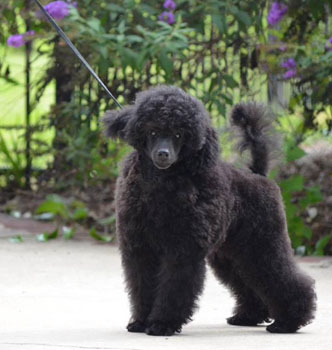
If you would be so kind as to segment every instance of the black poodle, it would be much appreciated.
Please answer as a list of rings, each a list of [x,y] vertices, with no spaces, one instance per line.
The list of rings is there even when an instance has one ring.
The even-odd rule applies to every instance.
[[[230,325],[254,326],[270,319],[275,321],[267,327],[268,332],[279,333],[294,332],[312,320],[315,309],[314,281],[300,270],[295,263],[287,228],[282,200],[278,186],[266,177],[272,150],[269,130],[271,123],[262,107],[254,103],[236,105],[231,114],[232,123],[243,133],[243,148],[251,150],[252,162],[250,169],[239,169],[221,160],[218,136],[202,103],[178,88],[170,86],[160,86],[138,94],[135,104],[118,111],[108,111],[104,119],[107,135],[112,138],[121,138],[136,149],[126,159],[117,183],[116,197],[117,233],[132,310],[132,318],[127,328],[129,332],[144,332],[150,335],[171,335],[175,332],[180,332],[183,325],[190,320],[196,307],[196,302],[203,288],[207,260],[219,280],[230,288],[236,300],[234,315],[226,320]]]

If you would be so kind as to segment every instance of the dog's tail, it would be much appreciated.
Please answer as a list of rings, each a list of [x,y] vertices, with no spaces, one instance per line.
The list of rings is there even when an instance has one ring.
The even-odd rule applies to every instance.
[[[270,167],[271,160],[273,159],[273,153],[278,149],[280,144],[278,136],[273,127],[273,121],[272,117],[264,106],[253,102],[247,103],[238,103],[233,109],[231,115],[231,123],[239,129],[241,136],[241,140],[238,146],[239,146],[241,152],[247,149],[250,150],[252,159],[250,169],[255,173],[266,176]]]

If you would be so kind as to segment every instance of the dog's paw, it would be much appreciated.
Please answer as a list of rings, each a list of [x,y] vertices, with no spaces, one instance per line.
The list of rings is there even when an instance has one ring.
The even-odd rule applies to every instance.
[[[234,316],[227,318],[227,323],[231,325],[242,326],[255,326],[259,323],[261,323],[256,319],[252,319],[239,315],[234,315]]]
[[[285,322],[277,321],[276,321],[270,325],[266,328],[267,331],[271,333],[292,333],[296,332],[299,328],[297,325]]]
[[[127,327],[128,332],[134,332],[141,333],[145,332],[146,326],[146,324],[140,321],[136,320],[137,321],[130,322],[127,326]]]
[[[255,326],[262,323],[266,322],[268,323],[272,321],[267,317],[264,318],[262,317],[251,318],[243,315],[237,314],[226,319],[228,324],[232,325],[241,326]]]
[[[153,322],[145,329],[145,333],[148,335],[159,336],[170,336],[174,334],[175,332],[179,333],[181,331],[181,327],[179,328],[177,328],[169,324],[164,323],[156,321],[157,322]]]

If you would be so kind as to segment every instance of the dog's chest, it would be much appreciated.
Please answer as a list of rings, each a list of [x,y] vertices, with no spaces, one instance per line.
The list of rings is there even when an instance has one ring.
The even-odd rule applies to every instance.
[[[147,204],[150,209],[151,213],[157,214],[158,211],[161,214],[168,215],[172,216],[184,211],[191,209],[195,206],[199,193],[197,189],[192,182],[188,181],[183,181],[176,183],[170,181],[166,181],[157,186],[149,188],[144,187],[142,193],[144,202]]]
[[[169,231],[175,229],[177,224],[182,221],[190,220],[195,213],[195,206],[200,193],[191,181],[183,181],[185,180],[177,182],[171,181],[158,184],[158,186],[144,187],[142,189],[142,195],[141,199],[144,204],[145,212],[145,220],[147,223],[147,227],[153,228],[153,231],[166,229]]]

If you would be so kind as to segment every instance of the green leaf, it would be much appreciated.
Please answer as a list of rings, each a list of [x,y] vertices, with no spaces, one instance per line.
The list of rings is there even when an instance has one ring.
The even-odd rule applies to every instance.
[[[137,68],[137,65],[138,55],[131,49],[123,47],[120,47],[119,49],[120,55],[121,53],[123,64],[121,65],[125,68],[127,66],[129,66],[133,68]]]
[[[9,238],[9,241],[12,243],[22,243],[24,241],[22,236],[18,236],[20,235],[13,237]]]
[[[102,32],[103,30],[101,25],[100,20],[94,17],[88,21],[87,22],[88,26],[96,32]]]
[[[104,58],[106,60],[109,56],[109,51],[107,46],[100,46],[102,45],[98,46],[98,49],[102,58]]]
[[[301,158],[306,155],[306,152],[299,147],[297,146],[293,147],[291,147],[286,150],[286,158],[287,162],[291,162]]]
[[[322,201],[323,199],[323,197],[319,186],[312,186],[314,187],[310,187],[306,188],[306,197],[301,199],[299,202],[302,209],[308,208],[307,207],[318,203]]]
[[[47,197],[47,198],[38,208],[36,212],[37,214],[50,213],[56,215],[58,215],[66,220],[69,216],[69,211],[67,206],[63,199],[60,196],[56,195],[51,195]]]
[[[99,241],[101,241],[109,243],[113,241],[113,236],[107,236],[99,234],[95,228],[92,228],[90,231],[90,236]]]
[[[324,256],[324,250],[330,241],[332,237],[332,234],[330,234],[318,240],[315,246],[315,250],[314,255],[319,256]]]
[[[140,43],[144,41],[145,40],[141,37],[136,35],[129,35],[126,37],[129,42],[132,43]]]
[[[169,57],[166,50],[164,48],[160,53],[159,57],[159,61],[161,66],[166,73],[166,74],[169,78],[172,74],[173,72],[173,61]]]
[[[80,208],[76,209],[72,215],[72,219],[76,221],[80,221],[86,219],[88,216],[88,210],[85,208]]]
[[[319,186],[314,186],[306,189],[306,194],[310,201],[310,204],[315,204],[321,202],[323,199],[323,197]]]
[[[10,77],[6,76],[0,76],[0,79],[2,79],[9,83],[10,83],[14,85],[20,85],[20,82]]]
[[[111,215],[113,216],[110,216],[106,218],[102,219],[98,221],[101,225],[106,226],[115,224],[116,219],[115,215]]]
[[[227,85],[227,87],[231,88],[232,89],[238,87],[238,84],[234,78],[230,75],[225,74],[222,78],[224,79]]]
[[[213,24],[215,24],[218,29],[220,34],[225,33],[227,31],[226,20],[225,16],[218,14],[212,14],[212,20]]]
[[[10,7],[8,8],[4,8],[2,11],[2,15],[6,18],[9,23],[12,22],[10,23],[15,23],[15,11],[13,11]]]
[[[71,227],[64,226],[62,227],[63,237],[67,240],[71,239],[73,238],[75,233],[75,229]]]
[[[46,242],[50,240],[55,239],[58,237],[58,229],[57,229],[51,233],[47,232],[42,233],[37,236],[37,240],[40,242]]]
[[[118,28],[119,35],[120,34],[124,34],[126,30],[126,25],[125,20],[122,20],[119,25]]]
[[[294,204],[292,204],[290,200],[284,200],[285,202],[285,208],[288,222],[290,219],[291,221],[293,217],[296,216],[298,209]]]
[[[312,232],[310,228],[303,223],[303,227],[302,234],[308,241],[312,238]]]
[[[15,157],[15,153],[9,148],[4,138],[0,132],[0,152],[4,155],[6,160],[11,166],[16,174],[20,174],[22,171],[22,167],[20,163],[20,157],[18,156]]]
[[[300,175],[296,176],[294,176],[288,179],[280,181],[280,185],[283,191],[288,192],[293,192],[302,191],[304,187],[304,177]]]
[[[252,25],[251,24],[251,20],[249,16],[246,12],[240,10],[234,13],[234,14],[237,19],[245,25],[248,26]]]
[[[115,12],[124,13],[125,11],[125,9],[118,5],[110,3],[111,4],[108,4],[106,5],[108,9],[109,9],[113,12]]]
[[[147,12],[151,15],[155,14],[156,12],[156,8],[149,5],[145,4],[141,2],[140,4],[140,8],[142,11],[143,12]]]

